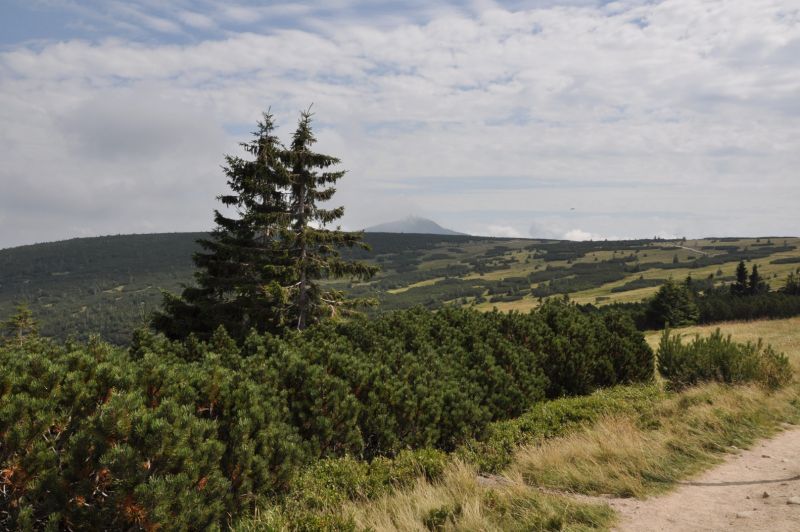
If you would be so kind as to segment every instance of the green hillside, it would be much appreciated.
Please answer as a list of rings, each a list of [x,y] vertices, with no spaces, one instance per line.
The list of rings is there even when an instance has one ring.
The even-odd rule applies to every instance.
[[[755,262],[774,289],[781,285],[786,276],[800,265],[800,239],[779,237],[763,238],[715,238],[685,241],[651,240],[580,242],[439,235],[372,233],[365,236],[373,252],[354,252],[355,257],[375,261],[383,271],[369,283],[336,283],[354,295],[376,297],[381,303],[374,312],[420,305],[435,308],[445,304],[474,305],[479,309],[526,310],[537,305],[540,298],[566,293],[578,302],[598,304],[637,301],[652,295],[666,278],[682,279],[691,274],[695,280],[710,279],[716,284],[730,282],[739,259]],[[42,324],[43,333],[62,338],[94,330],[112,342],[127,344],[131,333],[161,301],[161,290],[179,292],[183,283],[191,283],[193,268],[191,256],[204,233],[166,233],[85,238],[0,250],[0,321],[12,313],[14,302],[27,301]]]

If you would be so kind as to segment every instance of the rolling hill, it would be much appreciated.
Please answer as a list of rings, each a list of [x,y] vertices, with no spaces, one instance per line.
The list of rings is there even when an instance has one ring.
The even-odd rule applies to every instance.
[[[525,310],[535,307],[541,298],[568,293],[576,302],[598,304],[639,301],[653,294],[664,280],[671,278],[709,279],[716,284],[731,282],[738,260],[753,261],[774,288],[781,287],[787,274],[800,267],[800,238],[714,238],[685,241],[646,240],[582,242],[495,238],[454,235],[366,233],[372,252],[352,252],[354,258],[371,260],[381,266],[382,272],[368,283],[337,282],[332,284],[354,295],[376,297],[381,304],[371,313],[421,305],[432,308],[447,304],[473,305],[482,310]],[[84,238],[0,250],[0,322],[12,314],[15,301],[27,301],[41,322],[43,334],[63,338],[71,335],[86,336],[82,331],[95,331],[113,343],[128,343],[132,329],[146,322],[148,314],[160,304],[162,290],[179,292],[183,283],[191,283],[194,268],[191,257],[204,233],[165,233]]]

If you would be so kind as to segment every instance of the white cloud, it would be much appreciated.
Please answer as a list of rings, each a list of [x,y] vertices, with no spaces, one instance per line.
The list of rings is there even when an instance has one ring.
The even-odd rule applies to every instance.
[[[572,229],[564,234],[563,238],[567,240],[579,241],[598,240],[603,240],[603,238],[599,235],[584,231],[580,229]]]
[[[502,237],[515,238],[519,238],[523,236],[516,228],[510,226],[500,225],[489,225],[486,230],[485,234],[488,236]]]
[[[339,155],[348,171],[338,197],[348,207],[346,225],[359,228],[417,211],[462,231],[493,226],[498,234],[540,224],[537,236],[677,235],[797,233],[800,155],[800,16],[792,1],[666,0],[659,2],[618,2],[600,7],[583,2],[540,2],[538,7],[513,10],[491,1],[424,9],[424,23],[402,11],[394,22],[388,9],[358,18],[358,2],[341,1],[342,19],[319,15],[322,4],[249,5],[205,3],[158,8],[114,6],[124,21],[174,36],[190,28],[259,21],[263,33],[224,33],[187,43],[73,40],[7,47],[0,55],[0,187],[3,214],[23,202],[27,209],[14,213],[24,231],[0,227],[0,246],[67,236],[72,226],[99,233],[137,230],[145,225],[161,230],[209,227],[213,197],[225,183],[217,166],[270,104],[287,136],[299,109],[315,102],[320,150]],[[271,20],[297,16],[296,29],[270,27]],[[510,176],[517,180],[510,186],[494,186]]]

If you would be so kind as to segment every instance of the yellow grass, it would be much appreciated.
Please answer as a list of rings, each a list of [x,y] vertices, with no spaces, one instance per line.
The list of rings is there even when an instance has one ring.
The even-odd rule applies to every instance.
[[[582,503],[567,498],[543,493],[527,485],[521,477],[479,478],[475,468],[455,460],[446,472],[442,481],[434,484],[420,479],[412,488],[390,494],[370,503],[349,505],[342,510],[353,517],[358,530],[388,531],[393,530],[409,531],[448,530],[499,531],[512,529],[521,530],[589,530],[608,527],[614,519],[608,506]]]
[[[485,302],[475,306],[476,309],[482,311],[490,311],[496,308],[498,310],[502,312],[518,311],[519,312],[526,312],[534,308],[538,307],[539,303],[538,299],[531,296],[526,296],[521,299],[507,302]]]
[[[401,293],[409,290],[409,289],[426,286],[431,286],[444,279],[444,277],[437,277],[414,283],[409,285],[401,288],[387,290],[388,293],[395,294]]]
[[[733,387],[709,384],[673,396],[658,407],[653,415],[642,418],[625,417],[605,419],[596,425],[568,436],[551,440],[540,446],[522,448],[518,452],[510,469],[512,475],[522,476],[528,483],[546,488],[594,495],[607,494],[642,497],[674,487],[676,481],[696,473],[720,461],[724,452],[732,446],[746,447],[756,439],[774,433],[783,421],[798,421],[800,411],[798,387],[792,386],[772,395],[757,387]]]

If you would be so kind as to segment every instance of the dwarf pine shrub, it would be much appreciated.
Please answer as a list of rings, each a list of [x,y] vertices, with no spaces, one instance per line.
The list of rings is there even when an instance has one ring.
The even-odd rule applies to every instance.
[[[665,330],[660,341],[658,352],[658,367],[660,372],[669,382],[671,387],[677,389],[703,382],[712,381],[731,383],[757,382],[771,388],[776,388],[785,384],[792,379],[792,369],[788,359],[785,355],[776,351],[770,345],[764,346],[763,341],[742,343],[733,341],[730,335],[726,337],[718,329],[707,337],[696,336],[690,343],[684,343],[681,336]]]
[[[296,501],[299,509],[335,504],[341,496],[370,498],[421,475],[434,478],[443,471],[443,453],[485,433],[490,423],[516,417],[547,397],[584,394],[604,385],[652,380],[653,352],[626,318],[585,314],[572,305],[557,302],[529,314],[482,313],[452,308],[434,313],[421,309],[335,324],[329,323],[281,337],[252,334],[240,346],[221,328],[207,341],[174,341],[146,332],[138,332],[130,349],[115,348],[100,341],[56,343],[33,335],[0,347],[0,529],[211,529],[227,526],[232,517],[277,500]],[[308,528],[325,525],[309,514]]]

